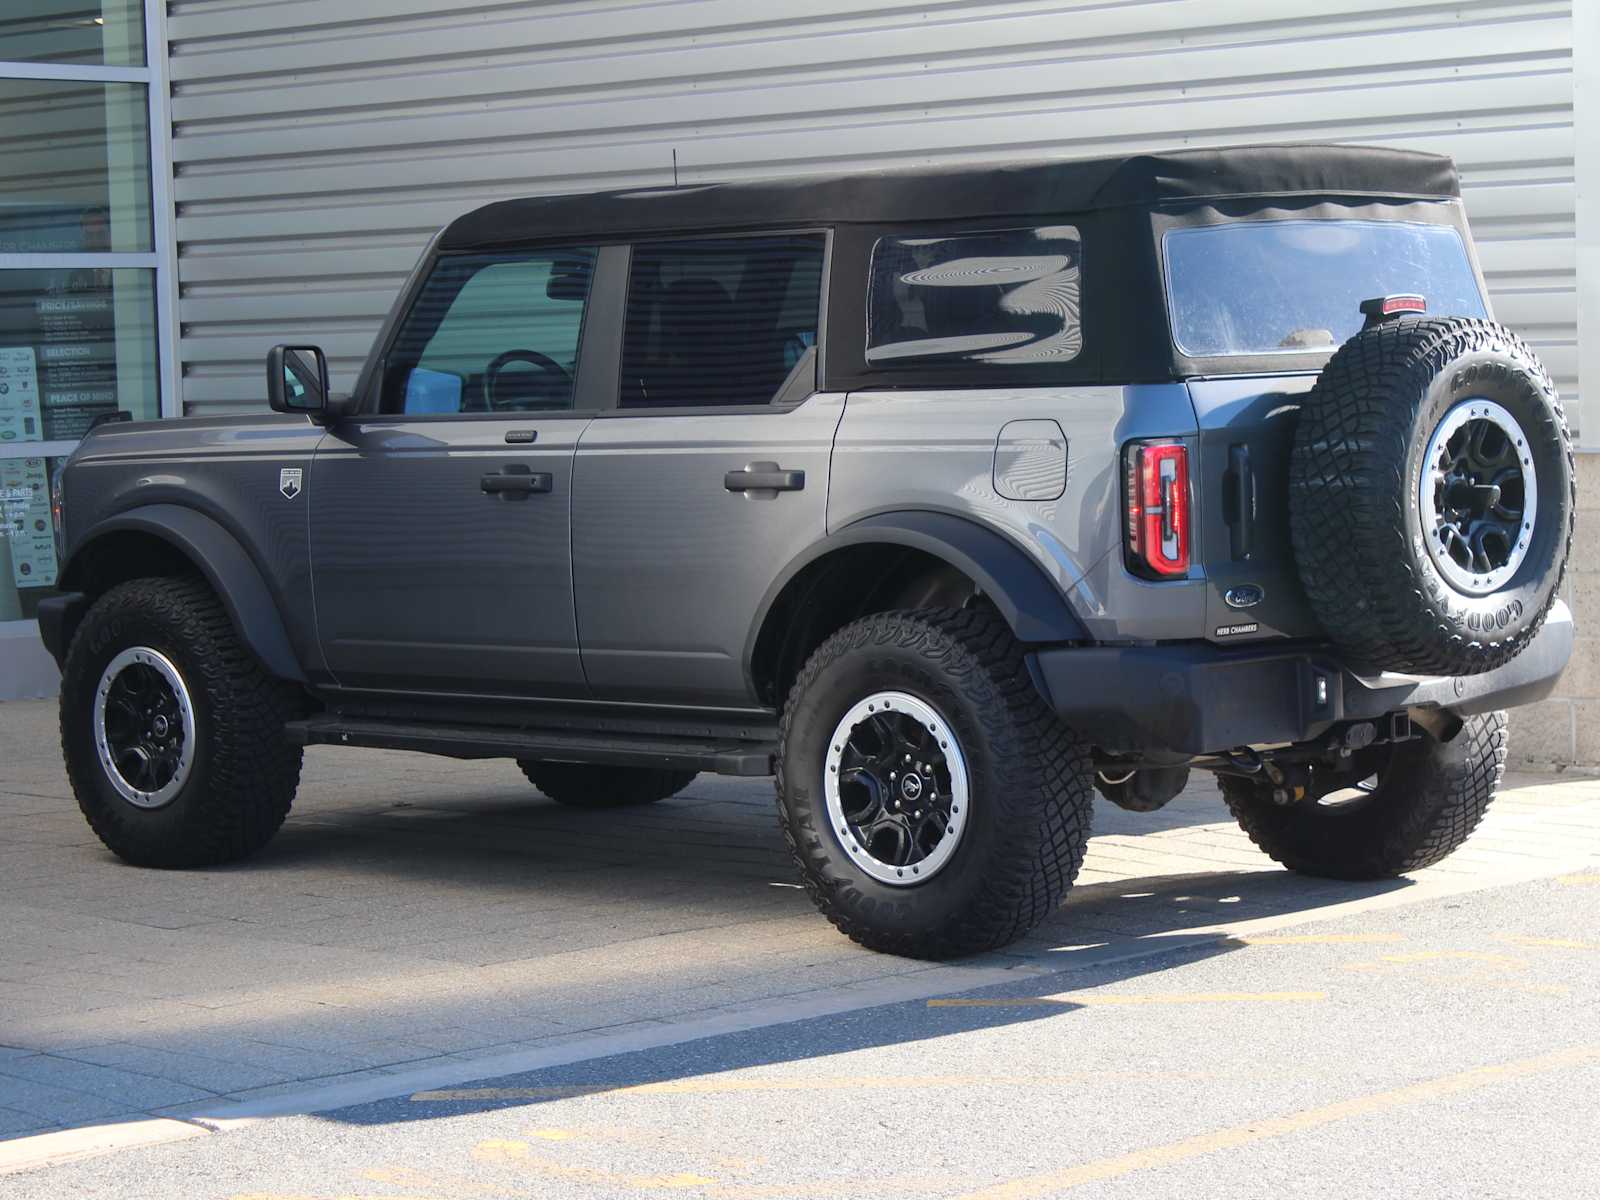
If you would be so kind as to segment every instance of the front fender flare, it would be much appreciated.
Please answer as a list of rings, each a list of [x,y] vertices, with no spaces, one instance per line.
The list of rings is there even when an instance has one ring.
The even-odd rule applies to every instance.
[[[60,575],[62,591],[78,589],[86,551],[104,538],[122,531],[140,532],[165,541],[192,561],[221,600],[235,630],[271,676],[295,682],[305,683],[305,674],[293,650],[280,610],[258,567],[231,532],[207,515],[177,504],[151,504],[121,512],[96,523],[82,537]],[[63,652],[71,641],[73,628],[61,630]]]

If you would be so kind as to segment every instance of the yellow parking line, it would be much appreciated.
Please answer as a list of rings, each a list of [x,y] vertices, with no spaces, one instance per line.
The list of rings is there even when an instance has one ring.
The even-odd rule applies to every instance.
[[[1560,876],[1556,880],[1560,884],[1583,886],[1600,886],[1600,872],[1585,872]]]
[[[988,1007],[1045,1006],[1112,1006],[1266,1002],[1311,1002],[1327,999],[1327,993],[1319,991],[1285,991],[1256,993],[1234,992],[1127,994],[1067,993],[1048,996],[1003,998],[954,998],[928,1000],[927,1007]]]
[[[1146,1169],[1161,1167],[1219,1151],[1231,1149],[1401,1107],[1435,1101],[1502,1082],[1600,1062],[1600,1044],[1586,1044],[1539,1056],[1471,1070],[1382,1092],[1357,1097],[1279,1117],[1268,1118],[1187,1138],[1179,1141],[1085,1163],[1058,1171],[1019,1178],[964,1194],[955,1200],[1026,1200],[1089,1183],[1118,1178]]]
[[[1600,944],[1564,938],[1539,937],[1519,935],[1504,935],[1497,939],[1508,944],[1526,947],[1580,950],[1600,950]]]
[[[1423,963],[1465,961],[1519,969],[1528,965],[1525,959],[1491,952],[1460,950],[1430,951],[1382,956],[1382,962],[1397,965],[1409,965]]]

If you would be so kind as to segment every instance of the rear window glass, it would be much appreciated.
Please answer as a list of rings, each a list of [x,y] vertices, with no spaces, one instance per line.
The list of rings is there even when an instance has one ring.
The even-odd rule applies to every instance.
[[[1295,353],[1335,348],[1361,329],[1365,318],[1358,309],[1364,299],[1412,292],[1426,298],[1428,314],[1485,317],[1486,309],[1463,242],[1453,227],[1399,222],[1299,221],[1245,222],[1168,230],[1163,239],[1172,330],[1179,350],[1192,357]]]
[[[931,365],[943,362],[1036,365],[1068,362],[1081,352],[1080,277],[1081,241],[1076,227],[1058,226],[963,233],[940,237],[883,237],[876,242],[871,256],[866,359],[873,366]]]

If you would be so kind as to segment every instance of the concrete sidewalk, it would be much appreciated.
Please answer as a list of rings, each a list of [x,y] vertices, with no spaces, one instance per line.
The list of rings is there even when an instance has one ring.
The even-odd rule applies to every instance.
[[[0,1139],[163,1114],[225,1113],[231,1106],[428,1069],[469,1079],[495,1058],[631,1030],[656,1038],[719,1014],[771,1021],[803,1009],[865,1007],[891,996],[938,995],[1092,958],[1140,953],[1209,930],[1246,931],[1545,875],[1593,870],[1600,861],[1600,779],[1514,779],[1469,847],[1411,882],[1356,886],[1301,879],[1276,869],[1231,824],[1208,777],[1160,813],[1143,817],[1102,806],[1082,883],[1064,909],[1013,951],[945,968],[866,953],[836,934],[799,891],[776,825],[769,782],[701,778],[679,798],[641,810],[583,813],[544,802],[509,763],[460,763],[405,754],[323,749],[310,751],[295,814],[260,858],[230,869],[175,873],[128,869],[101,848],[76,811],[59,763],[53,703],[0,704]]]

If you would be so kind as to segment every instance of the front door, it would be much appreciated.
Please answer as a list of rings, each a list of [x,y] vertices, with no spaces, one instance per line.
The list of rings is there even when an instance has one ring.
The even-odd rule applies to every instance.
[[[815,393],[819,303],[826,240],[820,233],[642,244],[633,248],[620,368],[620,404],[585,427],[574,464],[574,579],[584,666],[594,697],[625,701],[755,707],[744,669],[745,645],[759,604],[784,567],[824,535],[830,453],[845,398]]]
[[[339,423],[319,447],[308,481],[311,556],[319,637],[327,668],[341,687],[415,692],[560,697],[587,693],[577,647],[569,543],[574,449],[590,416],[575,410],[582,320],[596,257],[591,247],[440,257],[388,349],[375,412]]]

